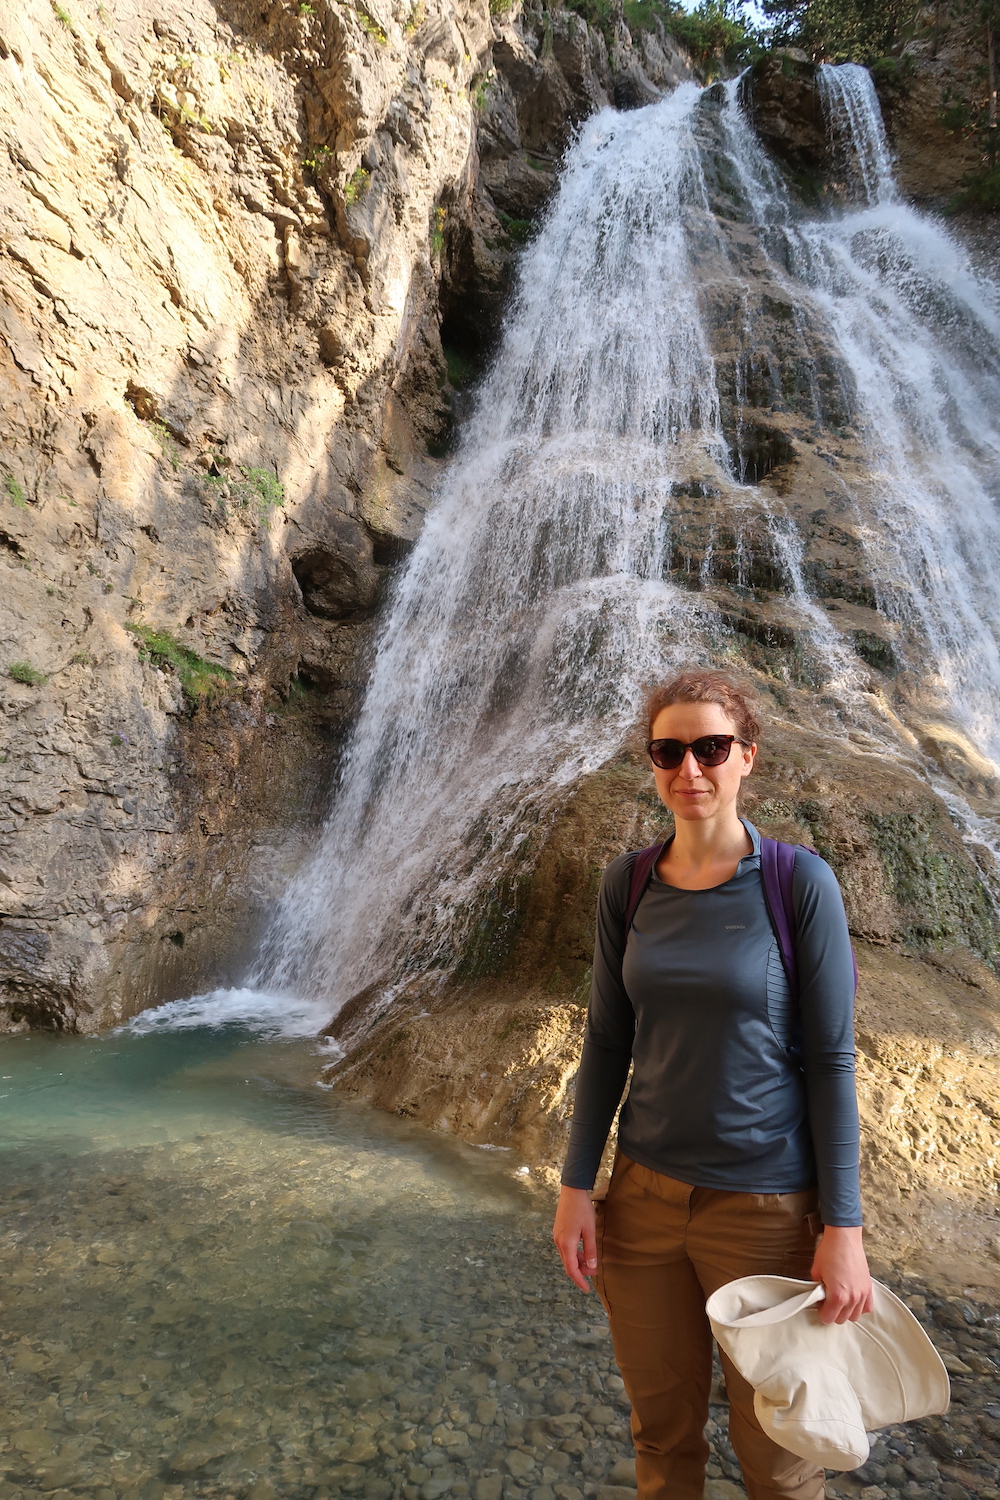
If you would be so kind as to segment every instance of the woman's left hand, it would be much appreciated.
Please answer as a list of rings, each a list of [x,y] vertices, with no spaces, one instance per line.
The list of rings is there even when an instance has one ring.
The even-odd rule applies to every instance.
[[[827,1324],[858,1320],[861,1315],[873,1310],[872,1282],[862,1241],[862,1227],[842,1227],[826,1226],[818,1243],[810,1274],[813,1280],[823,1282],[827,1296],[817,1309],[821,1321]]]

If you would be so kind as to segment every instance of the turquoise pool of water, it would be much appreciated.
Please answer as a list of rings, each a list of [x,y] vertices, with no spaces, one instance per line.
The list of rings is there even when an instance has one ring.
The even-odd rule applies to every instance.
[[[508,1153],[478,1151],[337,1097],[316,1084],[323,1057],[315,1040],[240,1021],[233,1006],[172,1007],[101,1039],[28,1035],[0,1038],[0,1409],[0,1498],[180,1500],[183,1495],[430,1500],[449,1494],[474,1500],[579,1500],[629,1458],[626,1410],[599,1305],[564,1283],[548,1239],[548,1204],[526,1186]],[[309,1031],[305,1013],[283,1031]]]

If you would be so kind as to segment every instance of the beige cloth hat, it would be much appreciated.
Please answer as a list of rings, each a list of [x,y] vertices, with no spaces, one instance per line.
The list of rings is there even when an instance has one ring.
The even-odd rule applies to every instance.
[[[918,1321],[887,1287],[873,1281],[874,1311],[851,1323],[824,1325],[815,1309],[825,1296],[823,1284],[775,1276],[750,1276],[726,1284],[709,1297],[706,1308],[716,1340],[755,1391],[754,1410],[763,1430],[781,1447],[831,1470],[849,1470],[865,1462],[869,1454],[868,1432],[887,1425],[947,1411],[951,1387],[943,1362]]]

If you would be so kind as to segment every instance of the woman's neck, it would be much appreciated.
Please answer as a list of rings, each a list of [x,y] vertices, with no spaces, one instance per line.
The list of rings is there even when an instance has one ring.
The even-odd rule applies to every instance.
[[[667,884],[687,889],[706,889],[724,883],[734,875],[741,858],[752,851],[753,842],[745,826],[733,809],[732,816],[718,822],[714,819],[701,821],[675,819],[675,834],[657,863],[656,875]]]

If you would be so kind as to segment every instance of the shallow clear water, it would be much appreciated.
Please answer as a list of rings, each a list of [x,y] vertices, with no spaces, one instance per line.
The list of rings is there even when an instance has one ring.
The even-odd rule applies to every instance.
[[[194,1026],[174,1007],[166,1019],[97,1040],[33,1035],[0,1039],[0,1351],[0,1496],[178,1497],[189,1494],[253,1497],[362,1495],[368,1500],[432,1500],[441,1495],[576,1500],[630,1455],[626,1411],[599,1304],[564,1284],[548,1239],[548,1206],[528,1190],[509,1154],[468,1149],[320,1090],[316,1042],[254,1034],[243,1025]]]

